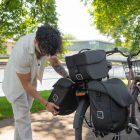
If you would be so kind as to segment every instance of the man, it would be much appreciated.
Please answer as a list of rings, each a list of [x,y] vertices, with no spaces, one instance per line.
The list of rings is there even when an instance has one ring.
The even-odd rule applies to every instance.
[[[13,112],[15,121],[15,131],[14,140],[32,140],[32,136],[30,116],[30,109],[32,104],[33,98],[37,100],[42,104],[44,105],[46,109],[54,115],[56,115],[59,113],[55,110],[59,109],[59,107],[52,103],[47,101],[41,97],[36,89],[37,85],[37,77],[40,81],[42,79],[44,67],[45,60],[49,61],[56,72],[60,74],[61,76],[66,77],[68,76],[67,72],[65,71],[57,57],[57,53],[61,52],[62,39],[59,31],[48,25],[44,25],[40,27],[39,27],[36,33],[31,34],[21,37],[17,42],[12,52],[7,65],[5,69],[4,78],[2,87],[6,97],[8,100],[12,105]]]

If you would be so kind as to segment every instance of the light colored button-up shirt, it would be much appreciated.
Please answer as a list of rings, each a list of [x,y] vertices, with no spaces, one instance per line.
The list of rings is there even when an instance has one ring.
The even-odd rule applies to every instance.
[[[40,81],[42,79],[45,66],[44,67],[45,63],[46,57],[41,58],[43,59],[37,60],[35,53],[34,38],[35,40],[35,33],[33,33],[28,35],[27,35],[20,38],[13,49],[8,62],[5,69],[4,74],[4,78],[2,86],[3,91],[5,95],[10,102],[14,102],[17,98],[23,94],[25,94],[25,91],[16,73],[26,74],[30,72],[31,72],[31,83],[36,89],[37,83],[37,77]]]

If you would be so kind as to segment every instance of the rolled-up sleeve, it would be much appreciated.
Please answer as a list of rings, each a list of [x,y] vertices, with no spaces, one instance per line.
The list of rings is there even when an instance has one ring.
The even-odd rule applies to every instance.
[[[17,73],[26,74],[30,72],[30,65],[31,67],[30,62],[30,54],[22,48],[23,49],[20,49],[18,48],[15,55],[14,56],[14,64],[15,70]]]

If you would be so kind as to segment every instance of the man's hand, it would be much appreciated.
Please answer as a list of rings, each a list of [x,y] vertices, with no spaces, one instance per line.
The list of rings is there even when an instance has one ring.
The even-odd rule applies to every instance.
[[[53,114],[54,116],[58,115],[59,112],[56,110],[60,108],[59,107],[53,103],[49,102],[48,102],[46,106],[46,110],[47,110]]]

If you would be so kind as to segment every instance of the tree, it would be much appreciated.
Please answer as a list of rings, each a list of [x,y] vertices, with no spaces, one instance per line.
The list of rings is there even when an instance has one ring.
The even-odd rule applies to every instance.
[[[92,22],[94,22],[98,30],[99,28],[100,32],[106,35],[108,35],[115,39],[116,45],[118,46],[122,46],[126,47],[131,51],[138,51],[136,50],[140,49],[140,0],[94,0],[93,2],[93,0],[89,2],[90,7],[89,10],[90,13],[92,18]]]
[[[70,41],[71,40],[76,40],[77,39],[74,35],[70,34],[65,34],[64,37],[64,39],[66,39]]]
[[[36,26],[40,25],[41,24],[47,23],[56,27],[57,27],[57,23],[58,19],[57,18],[56,9],[55,0],[0,0],[0,53],[5,53],[5,49],[3,45],[7,40],[7,39],[12,38],[15,40],[16,40],[21,36],[31,32],[35,30]]]

